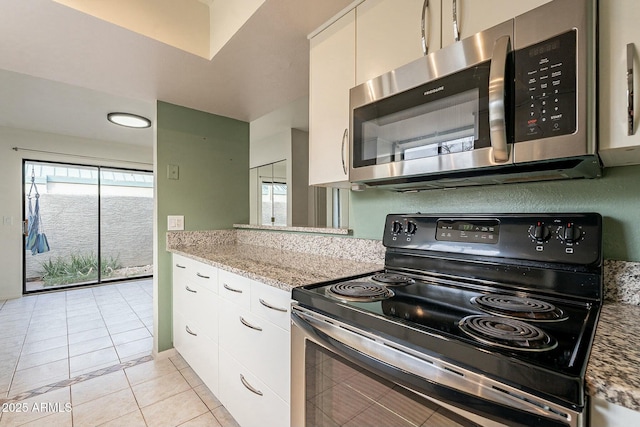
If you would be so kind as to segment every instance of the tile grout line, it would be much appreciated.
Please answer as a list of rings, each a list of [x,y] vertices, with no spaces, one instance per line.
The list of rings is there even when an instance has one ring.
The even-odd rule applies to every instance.
[[[33,316],[39,295],[36,295],[32,297],[35,298],[30,314],[29,319],[25,333],[20,347],[20,351],[14,367],[10,382],[5,396],[8,398],[11,390],[14,384],[15,377],[17,372],[17,368],[22,357],[22,355],[28,334],[31,323],[33,319]]]
[[[113,340],[111,332],[108,326],[102,309],[96,298],[96,296],[94,291],[92,288],[92,297],[93,297],[99,312],[108,334],[109,340],[111,341],[112,345],[113,348],[119,361],[122,363],[122,359],[121,359],[114,341]],[[118,293],[120,293],[119,291],[118,289]]]

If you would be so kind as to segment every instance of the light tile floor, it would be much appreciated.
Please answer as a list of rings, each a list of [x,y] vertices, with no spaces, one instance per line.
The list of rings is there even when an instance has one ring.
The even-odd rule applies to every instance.
[[[0,427],[28,425],[65,426],[204,426],[235,427],[236,422],[183,359],[178,355],[154,361],[151,356],[153,324],[152,280],[145,280],[29,296],[16,300],[0,301],[0,340],[5,343],[0,348]]]

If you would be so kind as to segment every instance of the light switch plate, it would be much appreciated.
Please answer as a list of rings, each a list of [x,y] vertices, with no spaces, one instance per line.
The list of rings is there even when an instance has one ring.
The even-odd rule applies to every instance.
[[[180,231],[184,230],[184,216],[182,215],[169,215],[167,218],[168,223],[167,227],[168,231]]]
[[[178,180],[179,178],[179,166],[170,164],[168,165],[167,166],[167,179],[174,180]]]

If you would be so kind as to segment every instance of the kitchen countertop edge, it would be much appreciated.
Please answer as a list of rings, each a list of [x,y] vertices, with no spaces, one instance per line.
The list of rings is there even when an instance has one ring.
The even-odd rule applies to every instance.
[[[169,248],[168,252],[184,256],[241,276],[290,292],[295,287],[361,274],[383,270],[383,264],[370,263],[311,254],[243,244],[233,244],[231,245],[218,245],[203,249],[190,246]],[[287,257],[289,260],[299,258],[300,262],[309,266],[315,261],[319,264],[317,268],[309,268],[313,271],[305,270],[304,275],[297,272],[290,266],[295,264],[277,266],[275,262],[265,263],[261,260],[249,259],[250,250],[264,254],[263,258],[276,257]],[[237,261],[225,261],[231,253],[242,256],[244,254],[248,257]],[[336,274],[328,274],[328,267],[335,267],[330,271],[336,271]],[[337,263],[339,268],[335,268]]]

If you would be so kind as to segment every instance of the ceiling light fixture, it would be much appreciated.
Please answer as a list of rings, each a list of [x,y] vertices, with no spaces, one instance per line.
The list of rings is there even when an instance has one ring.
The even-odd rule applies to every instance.
[[[151,122],[148,118],[141,116],[129,113],[118,112],[108,113],[107,117],[108,121],[121,126],[133,128],[147,128],[151,126]]]

